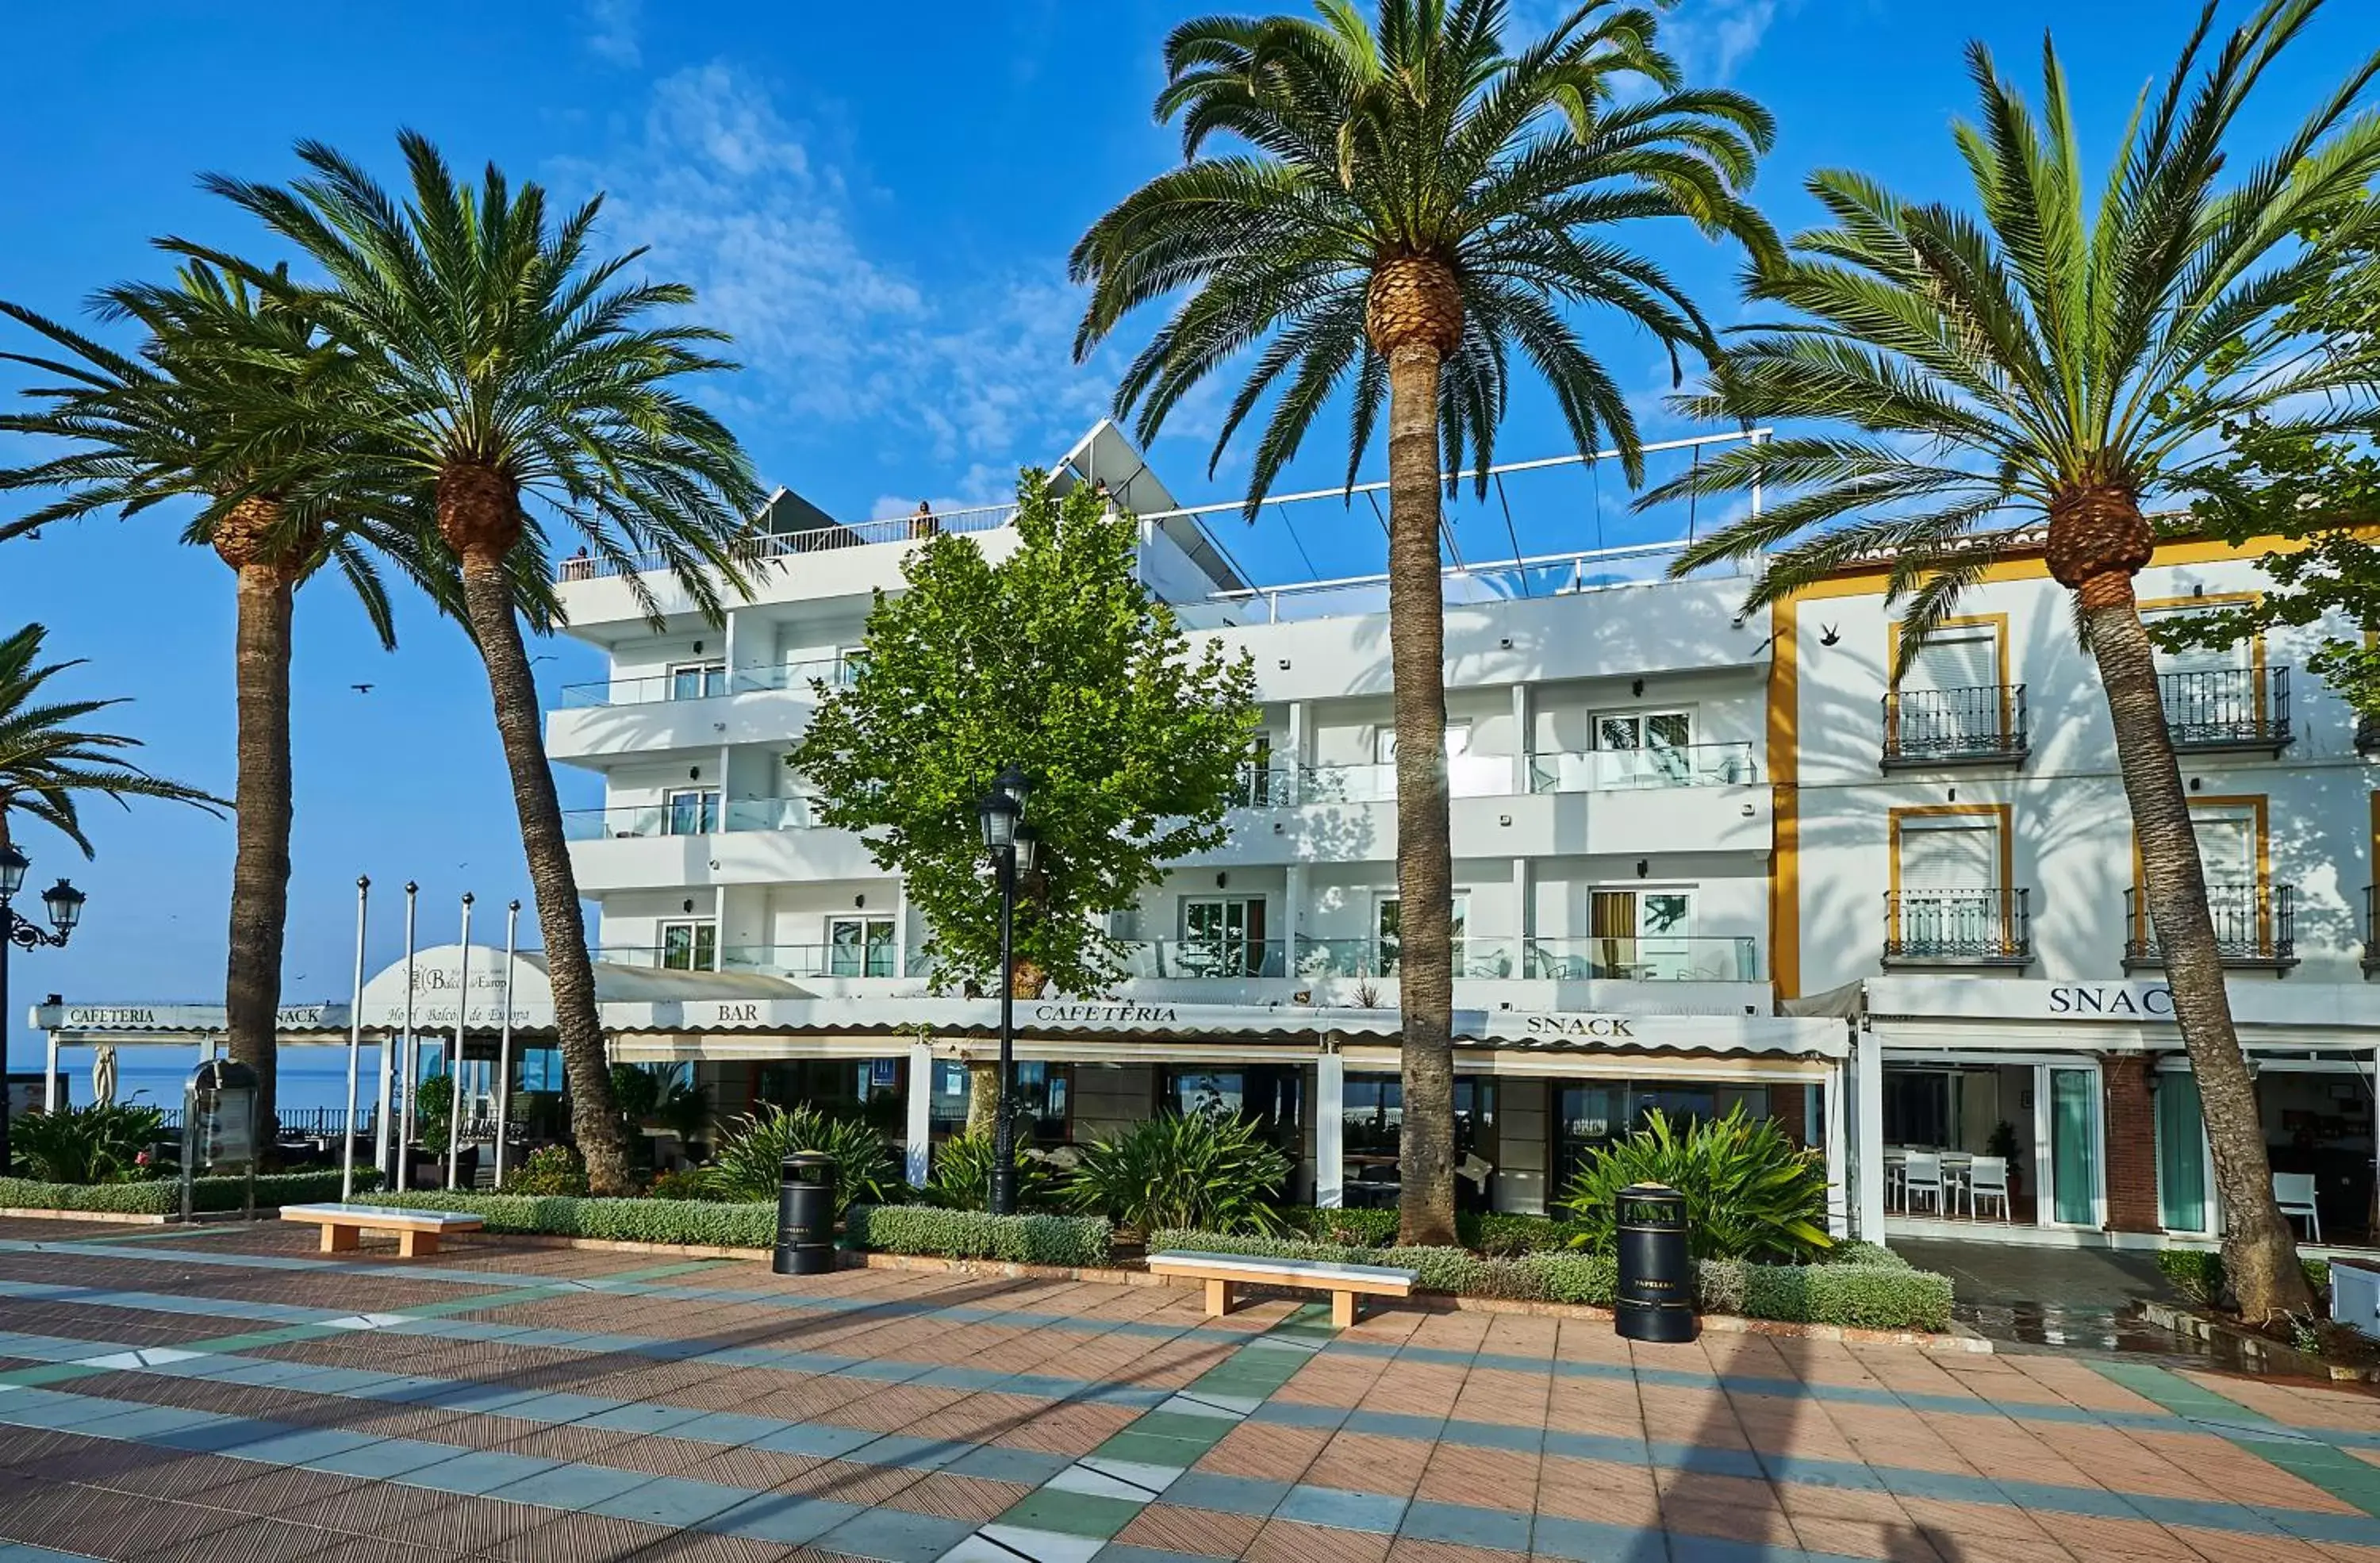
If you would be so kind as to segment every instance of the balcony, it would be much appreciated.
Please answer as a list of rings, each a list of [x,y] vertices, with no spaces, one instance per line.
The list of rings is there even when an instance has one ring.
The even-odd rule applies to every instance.
[[[1750,743],[1738,742],[1629,749],[1611,749],[1533,755],[1529,759],[1530,790],[1534,793],[1615,792],[1752,784],[1758,779]]]
[[[808,691],[815,680],[834,687],[849,684],[852,671],[848,658],[832,658],[780,664],[757,664],[729,669],[722,667],[686,668],[661,674],[601,680],[567,685],[561,691],[560,707],[565,709],[602,709],[712,698],[775,690]]]
[[[1747,937],[1530,938],[1522,939],[1464,934],[1453,941],[1456,975],[1474,980],[1525,979],[1556,980],[1751,982],[1759,980],[1754,940]],[[1298,939],[1296,975],[1300,976],[1394,977],[1401,963],[1397,941],[1354,938]]]
[[[2174,750],[2187,753],[2264,752],[2277,756],[2291,741],[2289,669],[2228,668],[2162,672],[2156,675]]]
[[[2359,713],[2356,720],[2353,743],[2357,753],[2367,757],[2380,755],[2380,715]]]
[[[2222,963],[2231,967],[2282,970],[2295,965],[2293,929],[2294,885],[2216,882],[2206,885],[2208,907]],[[2123,962],[2127,968],[2162,966],[2164,961],[2143,892],[2136,888],[2126,891],[2126,924],[2128,934]]]
[[[2024,967],[2033,960],[2029,931],[2029,889],[1991,889],[1887,893],[1887,924],[1883,958],[1886,965]]]
[[[1345,765],[1308,765],[1298,768],[1294,798],[1278,800],[1276,806],[1293,802],[1298,805],[1391,802],[1397,797],[1397,767],[1392,763]],[[1476,755],[1451,756],[1447,762],[1450,797],[1505,796],[1512,792],[1512,763],[1510,757]]]
[[[1979,686],[1944,690],[1899,690],[1883,697],[1883,770],[1925,767],[2021,765],[2029,752],[2024,685]]]
[[[660,803],[565,812],[563,817],[565,841],[585,842],[702,836],[726,831],[809,830],[817,825],[809,797],[790,797],[728,800],[722,808],[717,796],[707,794]]]
[[[910,951],[905,962],[901,950],[891,943],[876,942],[864,945],[829,944],[737,946],[722,951],[720,969],[800,979],[919,977],[929,970],[922,951]]]
[[[1163,979],[1243,979],[1284,977],[1290,975],[1290,940],[1228,939],[1179,939],[1124,941],[1124,975],[1131,978]]]

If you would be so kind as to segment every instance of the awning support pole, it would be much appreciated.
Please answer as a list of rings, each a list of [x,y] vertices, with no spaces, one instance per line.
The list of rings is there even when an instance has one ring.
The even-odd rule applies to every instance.
[[[931,1100],[936,1065],[931,1046],[919,1040],[910,1046],[905,1109],[905,1177],[909,1187],[922,1189],[929,1181],[931,1127]]]
[[[1883,1092],[1881,1046],[1872,1030],[1862,1024],[1855,1031],[1855,1170],[1857,1197],[1854,1234],[1864,1241],[1882,1242],[1885,1239],[1884,1139],[1882,1118]]]
[[[1339,1208],[1342,1206],[1344,1166],[1343,1133],[1344,1069],[1342,1055],[1332,1049],[1318,1056],[1315,1119],[1317,1158],[1315,1203],[1318,1208]]]

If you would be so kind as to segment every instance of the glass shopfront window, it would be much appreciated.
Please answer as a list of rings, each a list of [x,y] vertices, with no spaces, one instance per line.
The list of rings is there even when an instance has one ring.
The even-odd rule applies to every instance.
[[[1724,1117],[1740,1104],[1750,1118],[1768,1116],[1769,1087],[1764,1084],[1743,1085],[1695,1082],[1618,1081],[1562,1084],[1557,1092],[1556,1157],[1550,1190],[1565,1186],[1590,1154],[1642,1129],[1650,1112],[1658,1109],[1682,1128],[1685,1122]]]
[[[897,1139],[905,1126],[905,1060],[895,1058],[848,1060],[793,1060],[755,1065],[754,1101],[786,1108],[806,1105],[836,1116],[857,1117]]]
[[[1071,1137],[1071,1089],[1074,1065],[1021,1060],[1015,1063],[1015,1091],[1020,1109],[1017,1124],[1036,1145],[1051,1145],[1068,1144]],[[964,1132],[968,1117],[971,1094],[971,1074],[967,1064],[938,1060],[929,1106],[932,1133],[938,1141]]]
[[[1401,1188],[1399,1181],[1402,1109],[1402,1081],[1398,1076],[1352,1073],[1345,1077],[1342,1093],[1342,1131],[1346,1188],[1350,1204],[1393,1204]],[[1492,1077],[1458,1075],[1454,1082],[1455,1153],[1458,1168],[1474,1156],[1492,1169],[1500,1151],[1496,1136],[1496,1083]],[[1468,1209],[1485,1199],[1485,1172],[1478,1180],[1457,1178],[1458,1201]]]

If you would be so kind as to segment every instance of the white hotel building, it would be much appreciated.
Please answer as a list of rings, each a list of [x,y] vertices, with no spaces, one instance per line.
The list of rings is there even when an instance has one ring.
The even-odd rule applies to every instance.
[[[2217,1225],[2195,1094],[2135,893],[2137,871],[2103,697],[2036,548],[2015,536],[1956,624],[1894,690],[1881,572],[1847,573],[1773,612],[1743,612],[1745,577],[1663,578],[1664,551],[1629,548],[1448,570],[1446,674],[1458,915],[1457,1079],[1470,1204],[1541,1211],[1585,1153],[1657,1106],[1710,1114],[1742,1102],[1828,1152],[1843,1229],[2065,1242],[2204,1240]],[[625,582],[574,561],[562,586],[573,633],[610,656],[609,678],[565,691],[547,727],[552,760],[601,775],[605,806],[569,819],[581,892],[601,906],[599,985],[617,1058],[692,1060],[730,1113],[757,1098],[868,1104],[923,1172],[923,1146],[964,1121],[966,1065],[991,1056],[994,1003],[932,993],[921,921],[856,834],[822,827],[784,755],[860,640],[874,589],[898,589],[913,522],[843,523],[781,493],[755,595],[710,626],[662,576],[647,578],[669,620],[657,635]],[[1253,588],[1114,429],[1102,423],[1058,465],[1060,484],[1100,481],[1142,520],[1142,576],[1192,630],[1252,655],[1267,736],[1222,846],[1178,864],[1112,931],[1133,942],[1134,975],[1109,992],[1020,1003],[1018,1057],[1038,1140],[1075,1142],[1162,1109],[1218,1098],[1263,1116],[1299,1157],[1296,1193],[1326,1204],[1391,1199],[1397,1121],[1396,879],[1385,584],[1379,578]],[[2277,1170],[2314,1178],[2325,1239],[2368,1241],[2380,1000],[2365,983],[2380,782],[2347,707],[2300,667],[2313,637],[2174,660],[2167,691]],[[2140,585],[2155,612],[2184,612],[2258,588],[2255,561],[2214,544],[2165,546]],[[1934,1210],[1900,1190],[1905,1152],[1969,1156],[2012,1152],[2012,1199]],[[55,1044],[200,1034],[205,1018],[75,1005],[39,1012]],[[1002,510],[941,515],[996,558],[1013,544]],[[551,1024],[539,973],[524,967],[515,1024]],[[476,951],[471,1024],[494,1025],[492,961]],[[397,1024],[387,976],[367,993],[367,1030]],[[344,1004],[289,1039],[344,1037]]]

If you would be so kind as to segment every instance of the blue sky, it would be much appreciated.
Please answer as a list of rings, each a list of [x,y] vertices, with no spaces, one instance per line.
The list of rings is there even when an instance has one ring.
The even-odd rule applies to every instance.
[[[850,518],[998,495],[1019,463],[1049,460],[1105,409],[1118,359],[1070,363],[1078,302],[1063,258],[1089,220],[1176,154],[1171,133],[1149,120],[1165,30],[1209,0],[1020,0],[869,6],[588,0],[312,7],[299,27],[273,8],[154,4],[15,8],[4,26],[12,65],[0,116],[0,297],[67,315],[98,285],[162,269],[145,241],[168,231],[269,254],[242,219],[193,187],[203,168],[274,179],[293,173],[292,139],[321,137],[391,173],[394,130],[418,127],[467,165],[489,159],[573,196],[605,189],[613,243],[652,246],[655,270],[701,287],[704,317],[736,333],[747,371],[707,389],[769,478]],[[345,993],[355,876],[421,882],[427,931],[450,939],[461,891],[493,907],[528,891],[481,674],[461,634],[409,602],[397,656],[381,654],[332,582],[303,594],[296,681],[298,817],[286,995],[293,1001]],[[2031,79],[2044,27],[2056,24],[2088,144],[2104,152],[2140,88],[2168,64],[2195,6],[2180,1],[1686,0],[1665,30],[1691,74],[1748,90],[1778,113],[1782,133],[1756,194],[1783,228],[1812,217],[1799,183],[1815,166],[1855,165],[1909,195],[1957,199],[1960,171],[1946,127],[1971,102],[1961,46],[1975,35]],[[0,548],[0,624],[43,620],[78,691],[134,697],[113,716],[163,771],[229,792],[232,751],[229,574],[154,518],[86,524]],[[69,951],[18,957],[9,1029],[25,1059],[24,998],[219,998],[231,827],[179,809],[96,807],[96,865],[34,827],[35,874],[70,873],[92,893],[85,931]],[[2271,83],[2244,148],[2260,151],[2369,38],[2365,0],[2337,0]],[[1217,400],[1191,402],[1151,454],[1186,502],[1232,499],[1239,456],[1205,475]],[[1638,401],[1649,439],[1682,432],[1659,406],[1667,371],[1645,341],[1589,315],[1581,325]],[[1641,235],[1721,320],[1735,321],[1734,257],[1682,230]],[[1325,575],[1378,569],[1381,538],[1370,515],[1316,510],[1300,539]],[[1516,537],[1528,552],[1594,545],[1581,492],[1533,502],[1514,488]],[[1220,536],[1263,578],[1303,573],[1287,538],[1225,520]],[[1499,452],[1507,459],[1560,451],[1544,400],[1520,394]],[[562,638],[538,668],[546,691],[600,671],[592,654]],[[1285,487],[1335,482],[1344,455],[1328,430]],[[380,898],[374,963],[395,952],[395,895]],[[1463,543],[1474,558],[1511,551],[1498,522]],[[591,776],[565,773],[565,806],[596,798]],[[1556,0],[1519,0],[1521,16],[1550,14]]]

